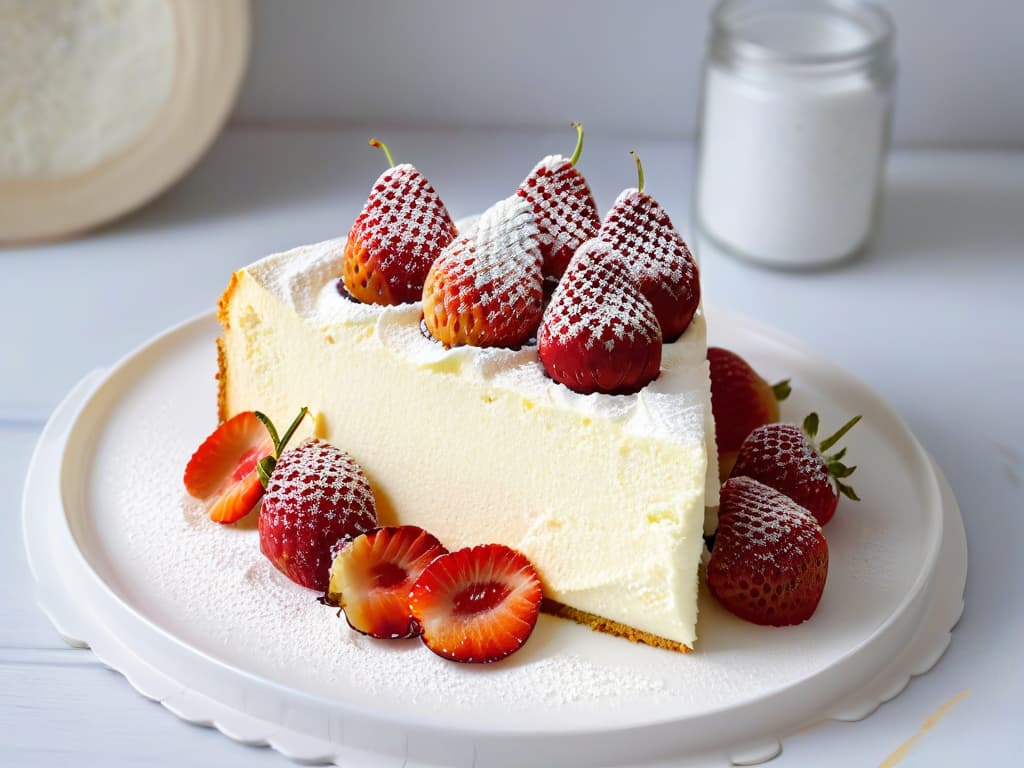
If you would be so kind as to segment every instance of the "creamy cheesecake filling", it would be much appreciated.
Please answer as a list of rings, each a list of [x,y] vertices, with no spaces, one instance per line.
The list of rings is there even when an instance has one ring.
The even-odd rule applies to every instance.
[[[660,378],[634,396],[580,395],[546,377],[533,346],[515,350],[461,347],[449,350],[421,333],[419,304],[385,307],[356,304],[336,292],[343,242],[337,239],[269,257],[235,274],[222,304],[222,416],[259,407],[284,424],[302,404],[313,408],[316,433],[350,452],[365,468],[377,496],[382,523],[414,523],[430,530],[450,548],[498,540],[525,553],[536,565],[549,599],[688,646],[693,646],[697,599],[697,566],[702,552],[705,505],[718,504],[710,406],[704,318],[700,311],[680,341],[665,346]]]

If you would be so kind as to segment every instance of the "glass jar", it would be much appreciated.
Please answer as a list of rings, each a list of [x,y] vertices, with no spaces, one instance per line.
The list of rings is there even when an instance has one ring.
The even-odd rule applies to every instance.
[[[887,14],[877,6],[855,0],[722,0],[713,12],[711,37],[704,69],[694,216],[703,234],[730,253],[774,266],[809,267],[838,262],[860,253],[870,244],[877,227],[889,129],[895,66],[892,50],[893,27]]]

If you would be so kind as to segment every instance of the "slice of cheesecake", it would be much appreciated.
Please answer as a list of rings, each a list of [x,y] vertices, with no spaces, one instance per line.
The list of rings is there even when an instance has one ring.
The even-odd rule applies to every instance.
[[[243,410],[262,410],[278,423],[287,423],[301,405],[310,406],[314,434],[351,453],[366,471],[376,498],[381,524],[416,524],[430,531],[450,548],[497,541],[523,552],[533,563],[543,581],[547,610],[638,641],[682,651],[692,649],[696,636],[698,569],[703,549],[705,509],[718,504],[704,316],[700,311],[679,341],[664,345],[661,376],[635,395],[579,395],[546,377],[533,345],[517,349],[445,348],[421,331],[421,304],[384,307],[355,303],[337,290],[344,241],[334,240],[270,256],[235,273],[219,304],[219,417],[223,420]]]

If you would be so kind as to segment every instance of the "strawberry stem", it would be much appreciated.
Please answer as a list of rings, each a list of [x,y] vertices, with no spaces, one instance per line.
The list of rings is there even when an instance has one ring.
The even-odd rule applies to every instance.
[[[280,459],[280,454],[296,431],[302,421],[309,411],[308,407],[302,407],[297,415],[279,442],[275,447],[275,457]]]
[[[630,150],[630,154],[633,156],[636,163],[638,175],[638,192],[643,194],[645,183],[645,179],[642,164],[638,154],[635,150]]]
[[[371,138],[369,141],[370,146],[383,150],[390,167],[394,168],[395,164],[391,154],[387,146],[382,142],[375,138]]]
[[[259,411],[254,411],[255,416],[257,417],[267,430],[271,438],[274,448],[274,456],[278,455],[278,449],[280,441],[276,428],[270,419],[263,413]]]
[[[833,446],[837,442],[854,426],[861,420],[862,416],[858,415],[851,419],[835,433],[821,442],[818,447],[820,452],[823,453]]]
[[[572,166],[576,165],[582,152],[583,146],[583,128],[581,123],[573,121],[570,125],[576,129],[578,135],[576,147],[569,161]]]
[[[270,477],[282,452],[304,418],[308,413],[308,407],[302,407],[283,437],[279,437],[278,433],[272,421],[263,412],[255,411],[255,415],[266,428],[272,440],[274,451],[272,455],[261,458],[256,467],[262,486],[266,489],[269,483]]]

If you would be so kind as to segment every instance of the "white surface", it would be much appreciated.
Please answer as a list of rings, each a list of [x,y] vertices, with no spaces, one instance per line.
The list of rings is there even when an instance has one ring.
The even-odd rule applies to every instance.
[[[125,674],[136,688],[188,720],[215,721],[219,729],[246,742],[268,740],[284,754],[348,762],[354,733],[381,733],[380,750],[403,742],[408,760],[427,759],[416,743],[428,737],[452,760],[469,751],[473,765],[589,765],[599,760],[694,758],[726,767],[722,752],[746,761],[774,756],[780,737],[823,716],[859,719],[902,690],[910,675],[928,670],[946,647],[962,605],[966,549],[956,501],[944,497],[926,455],[889,410],[855,380],[784,339],[719,310],[710,312],[721,344],[744,351],[764,371],[787,370],[804,382],[786,407],[832,414],[850,408],[864,415],[861,430],[845,442],[864,460],[856,515],[847,503],[828,529],[831,568],[824,596],[813,620],[791,629],[760,628],[735,619],[703,594],[698,652],[686,656],[639,646],[544,616],[530,644],[502,666],[480,670],[439,660],[416,643],[376,643],[348,630],[332,609],[315,604],[313,593],[287,582],[260,554],[254,529],[212,525],[199,505],[182,501],[178,466],[209,429],[196,406],[213,397],[211,347],[218,328],[211,314],[170,331],[117,366],[102,382],[95,373],[78,384],[49,422],[29,470],[24,507],[25,537],[41,605],[64,637],[88,642],[99,658]]]
[[[693,136],[699,95],[699,66],[704,51],[712,0],[625,3],[614,0],[522,0],[512,3],[447,0],[427,4],[390,0],[367,3],[303,0],[301,12],[277,0],[254,0],[254,55],[236,119],[251,122],[357,121],[376,133],[385,125],[561,127],[574,119],[583,121],[593,137],[614,135],[637,139]],[[1024,57],[1018,31],[1024,23],[1024,4],[1011,0],[881,0],[895,19],[900,67],[895,124],[896,143],[1024,144],[1024,100],[1019,96]]]
[[[870,718],[857,724],[829,724],[792,737],[774,767],[819,767],[824,755],[835,768],[876,767],[946,701],[965,690],[968,695],[913,747],[899,768],[928,768],[976,763],[980,743],[992,765],[1014,765],[1019,753],[1015,711],[1024,693],[1024,681],[1014,673],[1024,613],[1005,585],[1024,583],[1024,562],[1016,555],[1024,530],[1020,507],[1024,459],[1015,436],[1024,432],[1018,397],[1024,378],[1019,342],[1019,287],[1024,281],[1024,153],[912,153],[892,157],[880,238],[867,257],[829,272],[792,274],[757,269],[701,249],[703,281],[709,299],[786,330],[866,381],[903,417],[944,469],[962,507],[972,555],[965,614],[941,663]],[[21,479],[43,420],[73,383],[96,365],[108,365],[146,338],[189,315],[209,310],[233,269],[265,253],[343,233],[359,208],[380,161],[360,133],[228,133],[198,171],[158,202],[114,228],[69,245],[0,250],[7,316],[18,320],[0,339],[4,376],[0,378],[0,521],[0,577],[8,586],[0,600],[0,763],[16,766],[233,766],[288,765],[273,753],[242,748],[209,731],[187,727],[140,699],[119,677],[66,648],[28,596],[28,578],[17,530]],[[571,150],[570,130],[545,135],[404,133],[382,136],[425,170],[457,216],[479,208],[479,200],[503,197],[543,153]],[[649,187],[687,233],[691,152],[686,145],[641,141]],[[602,207],[635,175],[626,143],[589,138],[581,164]]]

